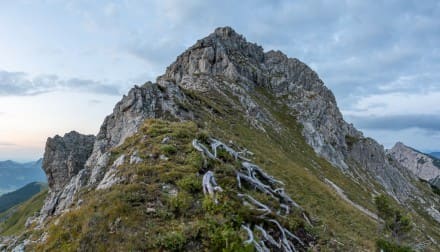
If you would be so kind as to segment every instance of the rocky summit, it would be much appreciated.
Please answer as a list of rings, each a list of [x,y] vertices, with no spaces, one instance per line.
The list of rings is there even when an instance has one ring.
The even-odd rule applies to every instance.
[[[440,181],[440,160],[432,156],[425,154],[410,147],[398,141],[391,150],[388,151],[394,158],[396,160],[404,167],[410,171],[416,176],[420,179],[429,182],[434,186],[440,189],[440,184],[436,181]]]
[[[197,42],[180,55],[156,81],[133,87],[116,105],[112,114],[106,117],[96,137],[84,136],[74,132],[48,139],[43,165],[49,181],[50,191],[40,212],[24,230],[6,247],[43,251],[80,251],[113,249],[119,251],[349,251],[373,251],[395,237],[396,245],[415,250],[439,251],[440,247],[439,196],[397,157],[371,138],[367,138],[351,124],[344,121],[333,94],[314,71],[298,59],[290,58],[279,51],[264,51],[262,47],[249,41],[229,27],[222,27]],[[378,196],[384,197],[392,213],[400,213],[392,218],[383,214],[383,205],[376,206]],[[410,223],[414,223],[405,232],[393,229],[396,221]]]

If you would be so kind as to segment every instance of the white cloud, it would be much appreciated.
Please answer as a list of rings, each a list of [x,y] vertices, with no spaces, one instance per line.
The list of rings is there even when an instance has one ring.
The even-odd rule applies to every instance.
[[[103,92],[115,94],[132,84],[153,80],[186,48],[219,26],[231,26],[250,41],[260,44],[266,49],[278,49],[313,66],[329,88],[333,90],[344,115],[364,119],[374,115],[376,123],[385,117],[406,115],[409,119],[419,114],[432,115],[439,112],[440,48],[440,6],[437,0],[417,1],[378,1],[373,4],[365,1],[289,0],[265,1],[208,1],[194,0],[114,1],[105,3],[94,1],[79,0],[75,1],[28,1],[25,6],[18,3],[0,3],[0,69],[6,69],[14,73],[9,78],[17,82],[0,82],[0,101],[7,95],[25,95],[70,90],[99,94]],[[45,73],[56,73],[56,76],[46,76]],[[390,135],[401,133],[389,131]],[[84,102],[89,105],[92,98]],[[94,118],[99,121],[103,118]]]
[[[440,91],[435,92],[417,93],[409,93],[399,92],[380,94],[369,95],[365,97],[358,97],[358,100],[352,105],[351,109],[343,110],[343,114],[347,116],[379,116],[402,115],[412,115],[417,114],[421,115],[440,114]]]
[[[21,72],[0,71],[0,96],[18,96],[37,95],[43,93],[65,90],[66,91],[73,90],[75,91],[90,92],[103,94],[120,95],[119,85],[105,84],[97,81],[75,78],[64,80],[55,75],[41,75],[34,77],[32,77],[25,73]]]

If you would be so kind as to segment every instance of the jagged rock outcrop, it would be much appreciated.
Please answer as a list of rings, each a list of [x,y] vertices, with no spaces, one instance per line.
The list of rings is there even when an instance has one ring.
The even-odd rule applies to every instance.
[[[119,145],[128,137],[135,133],[142,122],[147,118],[163,118],[186,119],[192,119],[191,113],[183,110],[178,107],[176,102],[185,99],[183,94],[178,87],[164,81],[159,84],[148,82],[141,87],[136,86],[129,91],[128,95],[124,96],[121,101],[116,104],[112,114],[106,117],[96,138],[92,153],[86,164],[87,169],[91,170],[91,176],[88,184],[96,185],[104,177],[105,173],[104,169],[108,164],[108,152],[111,148]]]
[[[434,164],[434,158],[420,152],[412,148],[407,146],[400,142],[397,142],[392,149],[388,151],[401,165],[410,171],[419,178],[426,181],[430,181],[433,180],[440,175],[440,167]]]
[[[58,191],[64,188],[64,187],[70,180],[74,176],[83,168],[92,151],[93,145],[96,137],[92,135],[83,135],[75,131],[72,131],[66,134],[62,137],[57,135],[52,138],[48,138],[46,144],[42,167],[46,174],[51,191]]]
[[[74,133],[66,134],[65,139],[58,137],[48,140],[45,157],[47,164],[45,170],[47,174],[51,191],[42,209],[42,213],[39,222],[43,221],[47,216],[60,213],[69,208],[74,202],[74,196],[82,187],[99,185],[102,179],[106,177],[106,173],[113,171],[108,169],[111,148],[118,146],[128,137],[134,134],[143,121],[147,118],[164,118],[182,120],[192,118],[192,113],[181,109],[177,104],[178,101],[182,102],[185,98],[179,87],[166,81],[161,81],[159,84],[148,82],[141,87],[136,86],[116,104],[112,114],[106,117],[97,136],[89,139],[87,144],[72,140],[78,135]],[[80,150],[74,148],[86,148],[88,153],[84,153]],[[115,177],[113,181],[119,181]]]
[[[73,194],[77,191],[72,189],[72,185],[77,185],[78,188],[84,184],[78,181],[78,178],[83,178],[84,170],[84,166],[87,160],[91,155],[95,139],[95,136],[91,135],[83,135],[77,132],[73,131],[66,134],[62,137],[58,135],[52,138],[48,138],[46,144],[42,167],[47,176],[50,191],[48,196],[46,199],[39,218],[34,221],[42,223],[47,216],[55,213],[58,206],[68,206],[73,200]]]
[[[399,201],[404,202],[411,197],[420,196],[420,192],[412,184],[412,180],[415,178],[408,171],[397,162],[396,162],[386,154],[383,146],[378,144],[376,141],[370,138],[359,138],[350,144],[349,151],[346,155],[347,157],[355,162],[354,166],[356,165],[360,165],[368,175],[381,184],[389,194]]]
[[[393,147],[393,148],[387,151],[399,164],[418,178],[422,180],[427,181],[430,185],[440,191],[440,160],[434,157],[420,152],[398,141]],[[440,223],[440,218],[437,210],[433,208],[429,208],[428,213],[435,219]]]
[[[341,150],[346,147],[345,136],[362,137],[362,134],[351,125],[344,122],[341,114],[338,109],[334,95],[327,89],[314,71],[297,59],[289,58],[280,51],[270,51],[265,53],[262,47],[252,43],[247,42],[244,38],[229,27],[217,28],[214,33],[199,41],[177,58],[176,62],[172,64],[161,78],[170,79],[181,86],[194,88],[194,75],[206,74],[210,76],[221,76],[249,91],[259,87],[264,87],[278,97],[291,108],[291,114],[297,116],[304,126],[304,134],[307,138],[308,143],[319,153],[335,165],[344,169],[348,168]],[[252,106],[255,114],[264,114],[259,118],[271,118],[257,106]],[[250,102],[245,101],[243,105],[248,108]],[[237,96],[244,96],[241,92]]]

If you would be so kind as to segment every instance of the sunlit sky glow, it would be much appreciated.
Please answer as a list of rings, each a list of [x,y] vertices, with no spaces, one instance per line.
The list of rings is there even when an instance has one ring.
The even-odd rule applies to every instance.
[[[250,41],[260,44],[266,49],[279,49],[289,56],[298,58],[313,68],[334,93],[345,118],[386,147],[390,147],[399,140],[423,151],[440,150],[440,2],[435,0],[419,1],[404,0],[362,1],[353,0],[339,1],[312,0],[290,1],[277,0],[211,1],[168,0],[146,1],[98,1],[18,0],[14,1],[0,1],[0,160],[9,159],[24,161],[41,158],[47,137],[75,130],[83,133],[96,134],[105,116],[110,113],[114,105],[132,85],[155,79],[185,49],[220,26],[231,26]]]

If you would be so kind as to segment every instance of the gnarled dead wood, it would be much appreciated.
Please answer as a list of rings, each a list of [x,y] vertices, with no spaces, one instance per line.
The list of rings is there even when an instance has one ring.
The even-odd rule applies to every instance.
[[[260,223],[253,226],[255,231],[258,230],[260,237],[255,235],[249,224],[243,223],[241,227],[248,233],[248,240],[244,241],[245,244],[252,244],[257,252],[267,252],[273,250],[278,251],[293,252],[297,251],[294,244],[298,244],[305,248],[306,246],[302,240],[286,228],[281,225],[277,220],[267,216],[274,216],[289,215],[291,206],[304,211],[285,191],[283,182],[274,178],[268,174],[260,167],[242,156],[242,152],[238,152],[217,139],[209,138],[210,149],[195,139],[192,143],[195,149],[201,152],[206,162],[206,157],[210,159],[218,160],[218,149],[220,148],[226,151],[237,160],[242,160],[240,168],[235,170],[238,188],[242,190],[242,180],[252,188],[272,197],[279,202],[279,209],[271,209],[271,207],[259,201],[250,195],[243,193],[238,193],[237,196],[241,199],[243,204],[263,213],[257,218],[262,219]],[[203,193],[213,198],[217,205],[216,193],[223,191],[216,181],[213,171],[207,171],[203,177]],[[310,221],[303,211],[303,216],[306,220],[311,225]]]
[[[237,196],[240,198],[246,198],[250,204],[251,205],[256,206],[256,210],[259,211],[263,212],[264,214],[268,214],[272,212],[270,208],[266,205],[260,202],[251,196],[246,194],[238,194]]]
[[[214,174],[212,171],[209,171],[204,174],[202,182],[203,186],[203,191],[205,195],[207,194],[213,198],[216,204],[218,203],[216,196],[216,192],[222,192],[223,190],[217,183],[215,179]]]

